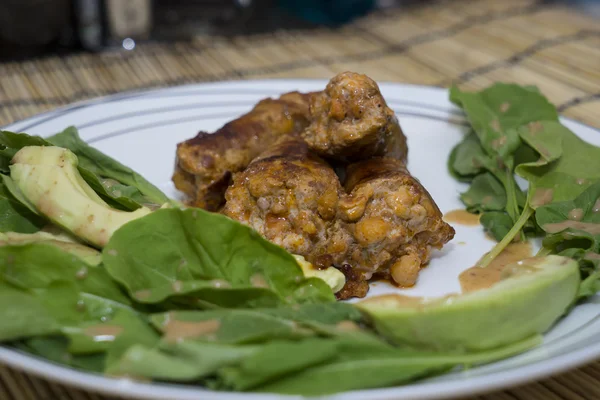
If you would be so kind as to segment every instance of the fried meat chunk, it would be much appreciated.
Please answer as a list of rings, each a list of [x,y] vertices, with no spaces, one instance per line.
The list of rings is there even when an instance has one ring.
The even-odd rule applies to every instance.
[[[267,239],[283,247],[293,254],[301,255],[317,267],[327,267],[341,262],[346,252],[350,238],[332,230],[336,222],[337,205],[343,190],[332,168],[318,156],[311,152],[306,143],[300,137],[289,137],[281,139],[255,160],[242,172],[234,175],[233,184],[225,191],[226,203],[223,210],[224,214],[251,227]]]
[[[331,79],[324,91],[316,94],[310,98],[310,116],[311,122],[307,129],[302,132],[303,136],[311,148],[323,157],[343,162],[360,160],[373,156],[386,156],[406,162],[407,152],[406,138],[402,132],[395,114],[387,105],[375,81],[365,75],[349,72],[344,72]]]
[[[230,182],[231,174],[242,170],[269,145],[282,136],[300,132],[309,124],[309,99],[311,94],[292,92],[283,95],[277,99],[263,99],[248,113],[228,123],[212,134],[201,132],[195,137],[177,145],[176,164],[173,179],[176,188],[187,195],[189,205],[215,211],[224,203],[224,193]]]
[[[349,247],[345,262],[362,273],[367,280],[377,273],[381,277],[390,277],[398,285],[407,287],[415,284],[421,267],[429,261],[431,249],[439,249],[454,237],[454,229],[442,220],[442,214],[428,192],[415,178],[411,176],[402,162],[392,158],[372,158],[349,165],[344,186],[347,194],[340,201],[338,208],[338,216],[354,240]]]

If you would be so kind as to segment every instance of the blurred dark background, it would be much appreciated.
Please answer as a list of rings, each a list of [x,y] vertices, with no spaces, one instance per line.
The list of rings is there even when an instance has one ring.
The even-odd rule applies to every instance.
[[[239,35],[258,33],[282,29],[297,29],[339,25],[378,9],[394,7],[409,7],[435,0],[0,0],[0,61],[18,60],[50,54],[63,54],[80,51],[98,51],[109,48],[121,47],[125,50],[133,50],[139,41],[185,40],[199,34]],[[600,0],[562,0],[576,7],[585,8],[586,12],[600,14]],[[476,1],[471,4],[477,6]]]

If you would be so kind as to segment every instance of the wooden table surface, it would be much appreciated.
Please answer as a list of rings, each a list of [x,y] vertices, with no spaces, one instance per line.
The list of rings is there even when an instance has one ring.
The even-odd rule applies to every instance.
[[[111,51],[99,54],[78,54],[62,58],[44,58],[31,61],[0,64],[0,126],[79,100],[131,90],[219,80],[281,78],[329,78],[340,71],[349,70],[365,73],[377,80],[447,87],[453,83],[469,89],[482,88],[498,80],[537,85],[563,114],[595,127],[600,127],[600,21],[564,7],[531,0],[455,0],[435,2],[409,9],[371,15],[342,28],[293,31],[233,38],[199,37],[191,41],[166,44],[152,43],[138,45],[133,52]],[[488,400],[521,399],[525,400],[600,399],[600,361],[579,369],[534,383],[477,397]],[[99,395],[55,384],[0,366],[0,400],[69,399],[108,399]]]

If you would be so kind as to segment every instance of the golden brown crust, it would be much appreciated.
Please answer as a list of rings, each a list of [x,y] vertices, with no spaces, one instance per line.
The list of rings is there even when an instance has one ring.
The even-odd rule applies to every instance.
[[[285,248],[292,253],[304,256],[308,261],[318,266],[328,266],[340,262],[347,248],[348,237],[338,235],[332,228],[336,222],[337,206],[342,189],[335,173],[328,164],[309,150],[307,145],[300,137],[285,137],[271,147],[244,170],[234,176],[233,183],[225,193],[226,203],[222,213],[250,226],[267,239]]]
[[[311,148],[321,156],[339,161],[354,161],[374,156],[384,155],[406,161],[407,153],[406,139],[402,132],[395,114],[387,105],[376,83],[365,75],[349,72],[344,72],[331,79],[324,91],[311,97],[310,105],[311,123],[303,133],[303,136]]]
[[[373,274],[388,270],[396,283],[403,286],[411,286],[415,283],[420,268],[429,261],[431,250],[440,248],[454,237],[454,229],[442,220],[442,214],[426,189],[413,177],[407,171],[403,163],[398,160],[389,158],[373,158],[350,165],[347,169],[345,188],[348,195],[341,200],[338,207],[338,217],[342,220],[354,239],[345,262],[362,272],[368,280]]]
[[[176,168],[172,179],[176,187],[187,195],[189,205],[215,211],[224,201],[223,194],[230,181],[231,174],[242,170],[270,144],[280,136],[299,132],[308,125],[308,105],[311,94],[293,92],[282,95],[279,99],[266,99],[261,101],[248,113],[239,118],[228,123],[212,134],[201,132],[195,137],[177,145]]]

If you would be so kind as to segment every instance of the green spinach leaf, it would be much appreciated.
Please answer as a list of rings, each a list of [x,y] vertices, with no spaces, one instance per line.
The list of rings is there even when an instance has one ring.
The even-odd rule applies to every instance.
[[[519,131],[522,137],[531,142],[540,141],[544,145],[536,145],[537,149],[544,148],[540,154],[540,158],[537,162],[519,165],[516,169],[516,173],[529,181],[529,204],[533,209],[551,202],[560,202],[573,199],[583,192],[588,187],[600,179],[600,148],[585,142],[564,126],[556,122],[543,121],[521,128]]]
[[[491,165],[489,157],[485,153],[475,132],[471,131],[460,143],[453,148],[449,157],[448,168],[451,174],[459,181],[471,182],[475,176],[483,172],[486,166],[490,167]]]
[[[475,177],[469,189],[464,193],[460,197],[469,212],[476,213],[480,213],[486,211],[504,211],[506,204],[506,192],[502,184],[490,173],[486,172]]]
[[[81,139],[75,127],[69,127],[60,133],[48,138],[48,141],[57,146],[70,149],[78,156],[79,162],[81,167],[99,177],[113,179],[123,184],[136,189],[140,193],[147,198],[149,203],[153,203],[159,206],[170,201],[165,194],[136,172],[96,149],[90,146]],[[117,199],[123,196],[116,196]]]
[[[486,212],[481,216],[480,221],[486,231],[498,241],[501,241],[510,231],[513,226],[513,222],[509,215],[504,212],[496,211],[491,212]]]
[[[122,305],[130,305],[131,301],[122,292],[116,283],[112,280],[103,267],[92,266],[77,257],[49,244],[41,242],[15,246],[0,246],[0,279],[5,281],[24,290],[29,290],[37,288],[43,288],[55,282],[70,282],[81,292],[107,299]]]
[[[600,262],[600,180],[589,187],[574,199],[540,206],[536,212],[536,219],[539,225],[548,235],[544,240],[543,245],[557,255],[571,250],[570,256],[582,262],[586,262],[597,267]]]
[[[525,124],[538,121],[558,121],[558,115],[554,106],[542,95],[537,90],[512,84],[497,83],[479,92],[464,92],[456,87],[451,88],[450,93],[451,101],[462,107],[466,114],[479,140],[480,145],[489,158],[486,162],[476,161],[490,171],[503,184],[506,194],[506,204],[505,209],[515,225],[519,218],[522,193],[514,179],[515,158],[523,155],[518,151],[523,145],[518,129]],[[519,226],[515,233],[522,231]],[[454,156],[457,161],[459,156]],[[474,144],[469,147],[475,148]]]
[[[248,345],[242,346],[194,341],[184,341],[182,342],[162,345],[165,349],[137,344],[129,348],[120,359],[107,365],[106,373],[117,376],[133,376],[183,382],[191,382],[213,374],[218,370],[226,366],[238,363],[258,350],[260,346]]]
[[[78,322],[79,317],[75,308],[79,297],[76,288],[71,284],[63,282],[55,282],[43,288],[38,288],[30,290],[23,290],[0,280],[0,318],[4,321],[0,325],[0,342],[7,341],[41,335],[45,335],[58,333],[63,324]]]
[[[558,114],[555,107],[540,93],[518,85],[512,84],[497,83],[479,92],[468,92],[462,91],[456,87],[452,87],[450,91],[450,100],[463,108],[472,126],[479,138],[482,146],[488,155],[498,155],[503,159],[512,156],[519,146],[521,141],[516,129],[523,125],[537,121],[558,121]]]
[[[98,373],[103,373],[105,366],[105,354],[101,353],[86,355],[73,355],[68,352],[69,340],[62,336],[41,336],[23,340],[15,345],[19,349],[44,358],[57,363],[66,365],[86,371]]]
[[[332,360],[294,374],[290,374],[281,378],[252,389],[258,392],[272,392],[286,394],[297,394],[307,396],[316,396],[351,390],[390,386],[409,382],[421,377],[446,371],[458,365],[471,365],[491,362],[517,354],[539,344],[541,340],[539,335],[502,348],[477,353],[461,354],[445,354],[409,351],[396,349],[375,348],[368,346],[365,351],[360,351],[363,344],[338,338],[338,356]]]
[[[34,233],[38,231],[46,224],[45,220],[37,215],[37,212],[34,212],[13,196],[4,182],[9,181],[12,185],[12,180],[3,174],[3,179],[0,183],[0,232]]]
[[[128,223],[116,231],[103,251],[104,264],[113,278],[125,286],[132,297],[143,303],[156,303],[173,296],[190,296],[202,302],[224,307],[268,307],[280,304],[287,304],[335,301],[331,290],[322,280],[315,278],[306,279],[294,258],[284,250],[262,238],[253,230],[224,216],[207,212],[200,209],[162,209]]]

